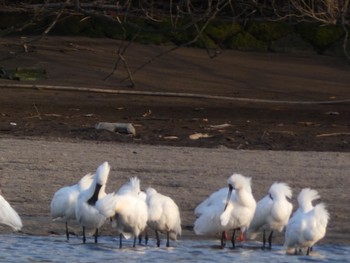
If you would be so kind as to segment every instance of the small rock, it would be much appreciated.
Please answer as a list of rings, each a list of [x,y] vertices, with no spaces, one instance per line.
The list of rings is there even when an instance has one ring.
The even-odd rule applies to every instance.
[[[189,138],[193,140],[197,140],[201,138],[210,138],[211,136],[207,134],[200,133],[196,133],[189,136]]]
[[[329,112],[326,112],[326,115],[340,115],[340,113],[338,112],[333,111]]]
[[[136,135],[136,131],[134,127],[131,123],[113,123],[105,122],[101,122],[97,124],[96,123],[95,128],[98,130],[102,130],[100,129],[107,130],[113,132],[123,133],[128,134]]]

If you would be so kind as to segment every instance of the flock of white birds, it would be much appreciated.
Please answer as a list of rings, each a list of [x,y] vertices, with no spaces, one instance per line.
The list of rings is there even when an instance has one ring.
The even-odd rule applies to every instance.
[[[231,240],[233,247],[235,247],[235,240],[255,239],[259,233],[263,233],[263,247],[266,248],[266,232],[268,235],[268,248],[272,247],[272,234],[276,231],[285,233],[284,247],[288,253],[304,253],[309,254],[315,244],[325,236],[329,215],[324,203],[320,203],[314,206],[312,202],[320,198],[316,190],[308,188],[302,189],[298,196],[298,208],[292,216],[293,205],[290,201],[292,194],[292,189],[285,183],[273,183],[265,197],[256,202],[253,196],[251,186],[251,178],[238,174],[234,174],[228,178],[228,186],[213,193],[195,208],[196,219],[194,223],[194,231],[196,235],[216,236],[221,235],[221,246],[224,247],[229,237],[228,231],[232,231]],[[115,192],[107,194],[105,190],[110,168],[109,162],[105,162],[99,166],[94,174],[87,174],[75,185],[64,187],[55,192],[51,202],[51,215],[53,219],[63,219],[66,225],[66,236],[68,241],[69,235],[68,222],[75,219],[83,231],[83,243],[86,243],[86,231],[94,231],[95,244],[98,240],[98,230],[108,219],[119,234],[119,247],[122,247],[122,239],[133,238],[133,245],[135,248],[137,238],[145,237],[146,245],[148,240],[147,229],[155,231],[157,246],[160,247],[160,240],[159,233],[165,233],[167,238],[166,246],[170,246],[170,240],[176,240],[181,233],[181,219],[178,205],[169,197],[161,194],[152,188],[148,188],[145,192],[140,190],[140,180],[136,177],[132,178]],[[22,228],[22,221],[18,214],[2,196],[0,191],[0,223],[7,225],[18,231]],[[235,237],[236,231],[240,231],[239,237]]]
[[[298,204],[298,208],[291,217],[293,206],[290,201],[292,194],[291,188],[285,183],[273,183],[269,190],[267,195],[257,202],[255,200],[252,193],[251,184],[251,178],[245,177],[239,174],[233,174],[228,180],[228,187],[220,189],[212,194],[195,208],[195,214],[197,218],[194,224],[194,230],[197,235],[213,235],[218,232],[222,233],[221,240],[221,246],[224,247],[228,236],[228,231],[233,230],[231,241],[234,248],[235,246],[235,231],[240,230],[241,232],[238,240],[242,241],[246,238],[251,239],[255,239],[259,233],[263,233],[263,246],[265,249],[266,243],[266,232],[270,232],[268,239],[270,249],[272,245],[272,236],[274,231],[280,232],[285,231],[285,239],[284,246],[288,253],[304,253],[309,254],[315,244],[325,236],[329,215],[324,203],[320,203],[313,207],[313,201],[321,198],[315,189],[306,188],[302,189],[297,198]]]

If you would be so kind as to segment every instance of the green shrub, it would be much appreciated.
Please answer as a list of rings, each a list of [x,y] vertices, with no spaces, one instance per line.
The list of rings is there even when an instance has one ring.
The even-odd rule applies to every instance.
[[[241,26],[237,23],[213,22],[215,23],[213,23],[208,25],[204,32],[216,43],[219,44],[224,42],[231,37],[235,35],[239,32],[241,31]]]
[[[248,32],[240,32],[230,40],[230,48],[231,48],[244,51],[267,51],[268,49],[268,44],[265,42],[258,40]]]
[[[265,21],[263,22],[257,21],[253,22],[251,22],[247,24],[246,31],[248,32],[256,38],[256,39],[268,42],[270,42],[277,39],[285,36],[289,34],[293,31],[293,27],[287,23],[281,22]]]
[[[194,43],[195,46],[201,48],[216,49],[218,47],[216,43],[206,34],[203,32],[201,36],[202,37],[199,37],[196,43]]]
[[[339,26],[333,25],[322,25],[314,23],[307,23],[303,22],[296,25],[296,32],[300,34],[303,38],[310,42],[318,51],[323,51],[323,50],[339,40],[339,39],[343,37],[344,33],[343,29]]]

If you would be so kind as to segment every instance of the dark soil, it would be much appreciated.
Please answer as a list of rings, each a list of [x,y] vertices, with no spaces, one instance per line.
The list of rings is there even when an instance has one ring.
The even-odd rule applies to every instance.
[[[184,48],[178,49],[153,61],[144,67],[133,76],[136,87],[130,87],[130,82],[121,80],[128,76],[123,63],[119,63],[116,72],[110,77],[105,79],[112,71],[117,58],[118,42],[113,40],[66,37],[49,37],[29,46],[26,53],[13,54],[23,50],[19,39],[13,38],[2,39],[0,43],[0,58],[12,57],[9,59],[3,59],[0,65],[7,70],[19,67],[33,67],[44,68],[47,72],[48,79],[36,81],[19,81],[0,79],[0,85],[29,84],[83,87],[135,91],[174,92],[214,95],[226,97],[288,101],[326,101],[349,100],[342,103],[316,104],[291,104],[284,102],[275,103],[161,96],[109,94],[89,92],[53,91],[42,89],[24,89],[16,87],[1,87],[0,105],[0,136],[59,138],[69,139],[140,143],[145,144],[203,147],[223,147],[243,149],[318,151],[350,151],[350,82],[349,65],[339,59],[325,56],[265,53],[243,53],[235,51],[224,51],[215,58],[211,60],[204,50]],[[132,71],[158,54],[172,48],[168,46],[144,46],[135,44],[130,46],[124,55],[125,60]],[[100,130],[95,130],[94,125],[100,122],[113,122],[132,123],[137,131],[135,136]],[[189,136],[196,133],[208,134],[207,138],[192,140]],[[221,129],[214,125],[230,124]]]

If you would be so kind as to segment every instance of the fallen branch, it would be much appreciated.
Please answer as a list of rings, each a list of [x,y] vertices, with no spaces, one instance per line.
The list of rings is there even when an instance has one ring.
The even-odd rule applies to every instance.
[[[33,117],[38,117],[41,121],[41,118],[42,120],[41,115],[35,103],[33,103],[33,105],[37,113],[37,115]]]
[[[341,136],[349,136],[350,134],[350,132],[339,132],[337,133],[320,134],[315,137],[326,137]]]
[[[144,96],[174,97],[178,97],[198,99],[207,99],[214,100],[233,101],[240,102],[259,103],[278,104],[301,105],[333,104],[350,103],[350,99],[336,100],[309,101],[291,101],[279,100],[257,99],[251,98],[231,97],[203,94],[187,93],[165,92],[140,91],[136,90],[118,90],[98,88],[77,87],[69,86],[57,86],[47,85],[13,84],[0,84],[0,88],[12,88],[25,89],[48,90],[54,91],[89,92],[95,93],[114,94]]]

